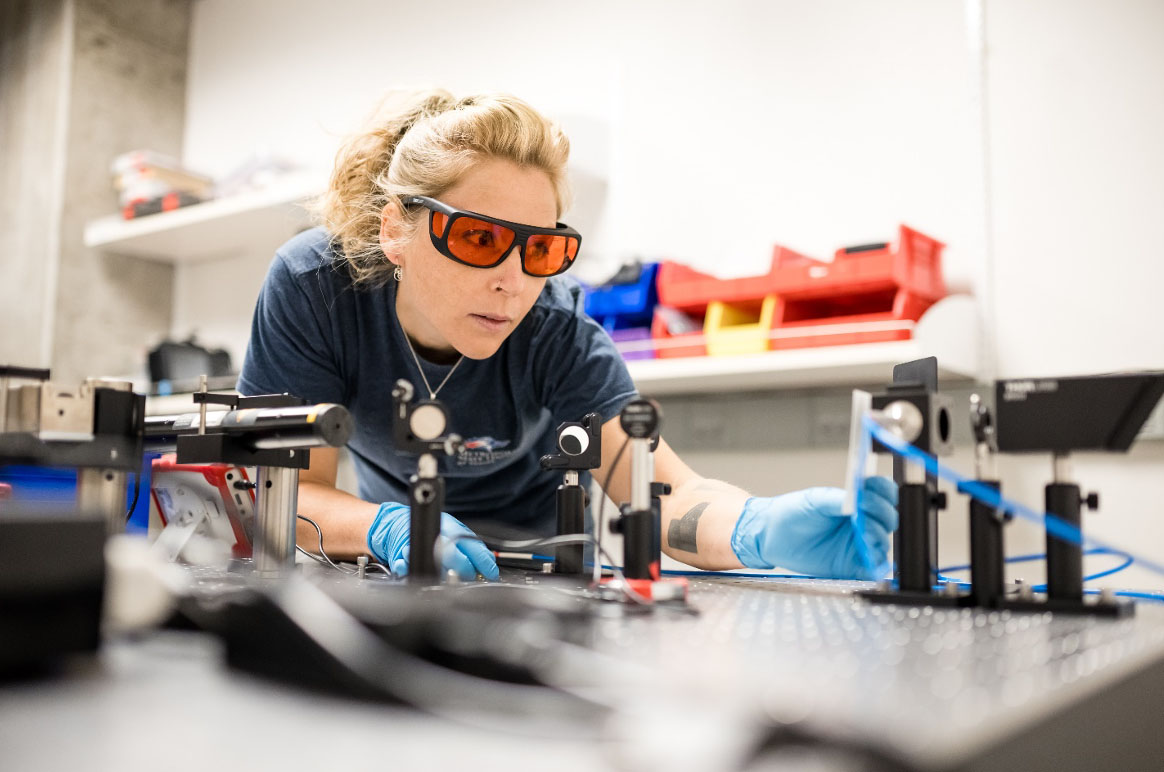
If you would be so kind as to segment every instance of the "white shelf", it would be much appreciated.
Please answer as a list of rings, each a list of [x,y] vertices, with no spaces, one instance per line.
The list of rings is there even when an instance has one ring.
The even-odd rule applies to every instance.
[[[940,377],[945,380],[973,380],[978,372],[977,326],[973,299],[968,296],[950,296],[931,307],[914,328],[912,340],[774,351],[752,355],[635,360],[628,362],[628,369],[639,390],[646,395],[713,393],[720,394],[752,390],[868,385],[891,382],[893,365],[933,355],[937,357]]]
[[[164,262],[179,263],[235,257],[259,246],[266,252],[308,224],[309,219],[303,203],[323,188],[317,175],[292,175],[263,189],[130,220],[114,215],[91,221],[84,229],[84,245],[101,251],[134,256]]]

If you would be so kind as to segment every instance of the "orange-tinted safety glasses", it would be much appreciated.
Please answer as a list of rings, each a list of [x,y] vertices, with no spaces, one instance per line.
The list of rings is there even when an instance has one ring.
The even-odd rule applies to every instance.
[[[432,243],[441,254],[459,263],[478,268],[490,268],[501,264],[516,244],[519,248],[523,273],[536,277],[549,277],[566,271],[576,259],[582,236],[574,229],[559,222],[555,228],[543,228],[516,223],[452,207],[432,198],[419,196],[410,196],[403,199],[404,206],[419,205],[430,210],[429,231]]]

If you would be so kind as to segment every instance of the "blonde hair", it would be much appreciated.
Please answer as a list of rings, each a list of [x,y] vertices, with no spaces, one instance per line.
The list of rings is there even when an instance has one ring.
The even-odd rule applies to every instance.
[[[383,285],[395,268],[386,258],[380,242],[381,212],[387,204],[413,194],[437,198],[454,186],[473,164],[487,158],[502,159],[546,172],[555,188],[558,217],[570,203],[566,169],[570,143],[560,128],[517,97],[501,94],[483,94],[458,99],[443,89],[391,92],[375,111],[368,128],[346,141],[338,153],[327,191],[315,202],[314,212],[331,235],[340,257],[346,264],[356,284]],[[402,210],[406,223],[393,242],[402,244],[412,236],[427,210]]]

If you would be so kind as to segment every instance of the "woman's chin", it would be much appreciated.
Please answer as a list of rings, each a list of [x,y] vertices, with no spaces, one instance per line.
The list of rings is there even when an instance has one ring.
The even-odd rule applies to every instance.
[[[482,339],[474,337],[474,339],[462,341],[459,341],[455,348],[468,359],[479,360],[487,359],[496,353],[505,338],[500,338]]]

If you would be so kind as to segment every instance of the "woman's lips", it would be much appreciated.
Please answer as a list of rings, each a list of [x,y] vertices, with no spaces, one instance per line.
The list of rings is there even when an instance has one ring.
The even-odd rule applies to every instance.
[[[484,314],[470,314],[470,317],[476,321],[481,327],[490,332],[500,332],[505,330],[510,324],[511,320],[507,317]]]

